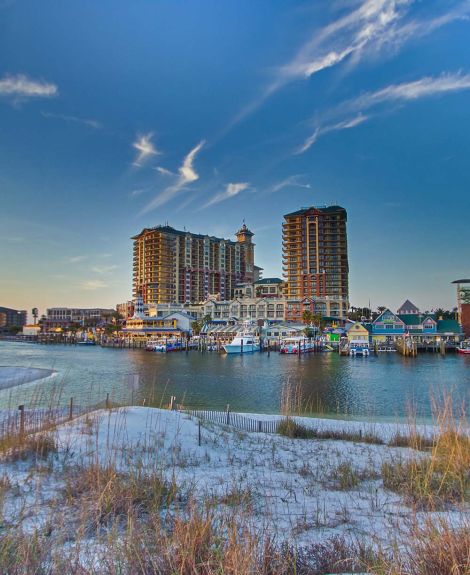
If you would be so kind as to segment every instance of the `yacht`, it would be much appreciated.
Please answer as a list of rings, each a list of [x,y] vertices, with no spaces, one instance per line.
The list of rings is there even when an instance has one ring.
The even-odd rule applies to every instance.
[[[254,331],[247,326],[242,331],[238,332],[230,344],[223,345],[223,348],[227,354],[237,354],[250,353],[260,351],[260,345],[259,338],[255,335]]]

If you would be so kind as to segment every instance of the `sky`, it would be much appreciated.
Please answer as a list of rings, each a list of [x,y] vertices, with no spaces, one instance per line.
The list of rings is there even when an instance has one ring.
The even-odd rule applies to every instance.
[[[322,0],[274,2],[270,0],[201,0],[195,3],[181,0],[60,0],[0,0],[0,305],[17,308],[63,306],[110,307],[131,297],[132,236],[144,228],[166,223],[181,229],[231,238],[244,220],[255,234],[256,263],[264,268],[264,277],[281,276],[281,229],[283,215],[305,206],[338,204],[347,208],[351,304],[396,308],[408,297],[422,310],[457,305],[453,280],[470,275],[470,0]]]

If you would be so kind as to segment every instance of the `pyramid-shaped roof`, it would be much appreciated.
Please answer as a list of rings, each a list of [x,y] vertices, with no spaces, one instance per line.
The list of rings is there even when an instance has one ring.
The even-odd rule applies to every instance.
[[[400,307],[397,311],[398,314],[419,314],[420,312],[419,308],[416,307],[411,301],[407,299]]]

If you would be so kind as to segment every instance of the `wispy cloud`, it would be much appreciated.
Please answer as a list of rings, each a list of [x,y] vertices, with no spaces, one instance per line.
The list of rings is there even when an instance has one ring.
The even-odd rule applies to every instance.
[[[162,175],[167,176],[174,176],[175,174],[169,170],[161,166],[158,166],[154,169],[157,171]]]
[[[470,0],[460,0],[437,4],[442,10],[438,13],[426,18],[413,16],[410,9],[416,0],[362,0],[358,7],[356,1],[354,8],[320,29],[313,30],[310,39],[302,45],[295,56],[288,62],[277,69],[272,80],[258,96],[242,110],[230,125],[231,126],[255,111],[273,94],[286,85],[297,80],[307,79],[327,69],[346,63],[353,67],[366,58],[397,53],[405,43],[423,37],[456,20],[468,18],[470,11]],[[433,6],[427,13],[432,11]]]
[[[353,128],[367,121],[371,117],[361,114],[360,114],[352,118],[332,124],[319,127],[316,127],[314,131],[295,152],[295,154],[301,154],[305,152],[313,146],[321,136],[323,136],[329,133]]]
[[[0,79],[0,96],[8,97],[21,100],[30,98],[47,97],[52,97],[58,95],[58,89],[57,85],[40,80],[32,80],[22,73],[17,75],[7,75]]]
[[[133,163],[134,166],[141,167],[147,160],[153,156],[160,154],[152,142],[153,132],[150,133],[138,135],[137,140],[131,145],[137,150],[138,154]]]
[[[311,185],[308,183],[303,183],[299,180],[302,176],[297,174],[298,175],[292,175],[280,181],[272,186],[269,191],[275,193],[283,189],[291,187],[307,188],[311,188]]]
[[[231,183],[227,184],[224,191],[215,195],[211,200],[205,204],[205,208],[210,206],[224,201],[234,197],[238,195],[249,188],[250,184],[246,182],[240,182],[238,183]]]
[[[86,255],[78,255],[76,256],[71,256],[66,258],[66,262],[72,264],[79,263],[88,259],[88,256]]]
[[[198,154],[206,142],[202,140],[186,155],[181,166],[178,170],[178,174],[173,176],[176,178],[174,183],[167,187],[150,202],[145,207],[141,212],[141,215],[146,213],[166,203],[172,199],[189,184],[199,180],[199,175],[196,171],[194,165],[195,160]]]
[[[456,73],[452,74],[448,73],[435,77],[425,77],[415,81],[389,85],[379,90],[362,94],[357,97],[342,103],[326,114],[330,121],[325,125],[316,127],[314,131],[294,153],[298,154],[305,153],[320,137],[332,132],[353,128],[369,120],[376,115],[389,111],[391,106],[430,97],[443,95],[470,89],[470,74]],[[332,118],[336,118],[336,122],[330,123]],[[346,116],[346,119],[338,119]],[[351,117],[352,113],[356,115]]]
[[[95,120],[77,117],[72,115],[56,114],[48,112],[41,111],[41,115],[46,118],[60,119],[66,122],[72,123],[76,123],[84,125],[94,129],[102,129],[102,124]]]
[[[470,74],[463,74],[459,73],[455,74],[448,73],[435,77],[425,77],[415,81],[398,84],[393,84],[374,92],[369,92],[347,102],[343,106],[343,108],[350,108],[355,110],[368,109],[383,103],[416,100],[427,97],[470,89]]]
[[[113,271],[119,267],[116,265],[109,265],[107,266],[96,266],[91,269],[92,272],[101,275],[105,275],[109,274]]]
[[[104,281],[100,280],[89,280],[79,284],[79,287],[84,290],[91,290],[89,291],[101,289],[108,287],[108,286]]]
[[[147,189],[143,188],[139,188],[131,191],[130,194],[131,197],[136,197],[141,195],[147,191],[148,191]]]

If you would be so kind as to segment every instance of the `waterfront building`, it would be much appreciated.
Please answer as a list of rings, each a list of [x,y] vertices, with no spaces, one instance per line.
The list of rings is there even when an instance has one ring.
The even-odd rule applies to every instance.
[[[286,302],[285,298],[253,298],[245,297],[227,301],[218,301],[214,299],[210,299],[203,304],[203,316],[209,315],[214,320],[226,320],[233,319],[239,321],[244,321],[249,320],[259,322],[270,321],[285,321],[286,317]]]
[[[387,343],[395,341],[399,337],[403,337],[406,330],[405,322],[396,314],[389,309],[386,309],[372,322],[371,327],[372,341],[379,343]]]
[[[388,309],[386,309],[371,323],[371,338],[374,343],[383,344],[392,343],[404,337],[412,337],[417,343],[435,345],[442,340],[453,342],[458,342],[462,337],[462,330],[460,324],[455,320],[444,320],[436,317],[432,314],[395,314]]]
[[[28,324],[23,326],[22,331],[22,335],[25,336],[32,337],[30,336],[37,337],[41,331],[41,326],[37,324]]]
[[[175,337],[179,338],[191,334],[191,325],[194,320],[192,316],[180,311],[174,312],[162,317],[155,316],[150,316],[145,313],[145,306],[142,296],[138,295],[135,301],[133,317],[126,320],[122,333],[129,338],[134,339],[148,339],[153,337],[166,338]]]
[[[346,325],[346,333],[349,343],[361,343],[365,342],[369,343],[370,339],[370,332],[368,326],[365,325],[359,322],[354,323]]]
[[[339,206],[306,207],[284,216],[283,231],[283,269],[286,280],[287,318],[294,321],[301,321],[304,310],[345,319],[349,306],[348,259],[346,226],[347,216],[346,210]]]
[[[133,295],[142,294],[144,303],[149,304],[176,303],[197,303],[205,301],[212,294],[220,294],[220,299],[230,299],[233,295],[236,284],[254,281],[255,275],[253,234],[244,223],[236,235],[236,241],[178,230],[167,225],[144,229],[137,235],[133,237]]]
[[[77,308],[55,307],[53,308],[48,308],[46,312],[46,317],[43,321],[43,329],[46,331],[59,328],[64,329],[68,329],[74,325],[85,326],[97,326],[97,325],[110,322],[115,313],[115,309],[101,308]]]
[[[9,332],[11,328],[17,328],[20,330],[26,325],[27,321],[27,310],[20,310],[4,307],[0,307],[0,333],[4,332],[5,333]]]

